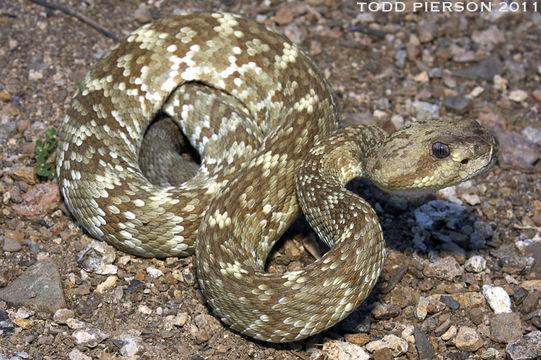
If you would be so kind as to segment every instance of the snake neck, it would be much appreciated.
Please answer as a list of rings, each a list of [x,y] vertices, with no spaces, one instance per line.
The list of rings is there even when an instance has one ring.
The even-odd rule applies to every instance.
[[[362,219],[368,217],[376,219],[376,215],[370,205],[360,197],[345,189],[345,185],[355,177],[368,177],[369,159],[374,158],[373,153],[378,151],[378,146],[387,135],[381,128],[365,125],[358,126],[339,129],[330,136],[314,146],[301,164],[296,179],[296,187],[299,204],[308,221],[324,242],[330,247],[359,231],[355,228],[364,226]]]

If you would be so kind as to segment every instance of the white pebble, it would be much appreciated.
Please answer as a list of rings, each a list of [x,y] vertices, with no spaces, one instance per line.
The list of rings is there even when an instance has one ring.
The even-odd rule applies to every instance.
[[[385,335],[382,339],[373,341],[366,345],[366,350],[372,353],[373,352],[385,348],[389,348],[391,351],[393,356],[397,357],[404,354],[408,351],[409,346],[407,341],[395,335]]]
[[[143,314],[148,315],[152,314],[152,310],[147,306],[145,305],[141,305],[138,307],[138,311]]]
[[[522,90],[514,90],[509,93],[509,99],[515,102],[521,102],[527,99],[528,97],[528,93]]]
[[[75,348],[68,354],[69,359],[72,360],[92,360],[92,358],[86,355],[79,350]]]
[[[326,352],[329,360],[367,360],[370,358],[369,354],[364,351],[360,346],[348,342],[338,341],[327,341],[323,346],[322,350]]]
[[[133,336],[127,336],[123,339],[122,348],[121,346],[120,354],[125,357],[132,357],[136,355],[141,349],[141,339],[138,338]]]
[[[486,268],[486,261],[482,256],[476,255],[469,258],[464,265],[466,270],[469,272],[479,273],[485,270]]]
[[[160,270],[149,266],[149,267],[146,268],[147,273],[152,277],[155,278],[157,278],[163,275],[163,272]]]
[[[512,312],[512,308],[511,301],[509,296],[503,288],[489,285],[483,285],[483,294],[489,305],[496,314],[504,313],[508,313]]]

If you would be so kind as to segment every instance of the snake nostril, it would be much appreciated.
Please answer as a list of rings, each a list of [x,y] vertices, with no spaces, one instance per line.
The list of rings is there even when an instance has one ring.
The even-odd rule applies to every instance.
[[[466,165],[469,163],[469,159],[466,158],[466,159],[461,160],[461,164]]]

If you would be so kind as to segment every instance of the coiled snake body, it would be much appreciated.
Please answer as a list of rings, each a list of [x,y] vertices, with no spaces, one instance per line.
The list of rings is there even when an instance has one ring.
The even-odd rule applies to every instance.
[[[381,188],[393,191],[439,188],[466,179],[488,168],[493,163],[496,147],[493,138],[474,121],[446,122],[418,122],[389,136],[376,127],[362,126],[338,130],[339,112],[329,85],[308,56],[285,37],[257,23],[230,13],[192,13],[175,16],[140,28],[115,47],[89,72],[75,96],[59,133],[57,172],[63,196],[71,212],[90,234],[132,254],[147,257],[163,257],[196,254],[197,275],[202,292],[215,313],[230,327],[255,338],[272,342],[294,341],[318,333],[343,319],[361,303],[373,287],[381,271],[384,258],[384,243],[376,214],[366,202],[343,187],[355,176],[368,176]],[[140,147],[149,124],[159,113],[169,114],[201,157],[200,166],[181,184],[170,185],[171,181],[149,181],[139,166]],[[278,274],[264,272],[266,258],[274,243],[300,213],[299,204],[321,239],[333,248],[305,269]]]

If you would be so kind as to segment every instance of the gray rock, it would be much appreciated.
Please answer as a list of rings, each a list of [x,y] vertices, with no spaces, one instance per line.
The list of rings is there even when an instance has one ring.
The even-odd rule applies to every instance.
[[[502,63],[496,55],[484,59],[477,64],[472,66],[456,72],[455,75],[461,77],[472,79],[477,79],[491,81],[495,75],[499,75],[503,72],[504,68]]]
[[[446,305],[449,309],[456,310],[460,308],[460,303],[451,297],[449,296],[442,295],[440,298],[440,301]]]
[[[537,144],[537,145],[541,145],[541,129],[534,128],[534,127],[529,126],[525,128],[524,128],[521,133],[530,141]]]
[[[75,317],[75,313],[73,310],[64,308],[62,309],[58,309],[55,313],[53,317],[53,320],[58,324],[66,324],[68,320]]]
[[[516,313],[502,313],[500,314],[495,314],[491,317],[490,330],[491,330],[490,335],[492,339],[497,342],[504,343],[508,343],[512,341],[518,340],[522,335],[522,329],[521,325],[520,314]]]
[[[415,343],[420,360],[427,359],[432,359],[434,356],[434,350],[426,334],[422,330],[419,326],[415,326],[414,333]]]
[[[513,289],[514,293],[513,297],[514,301],[517,306],[520,305],[527,296],[528,295],[528,291],[522,287],[521,288],[520,286]]]
[[[397,49],[396,48],[394,57],[395,59],[395,64],[397,67],[401,69],[405,67],[405,63],[407,58],[407,52],[405,48],[401,47]]]
[[[462,95],[457,95],[455,96],[448,96],[443,99],[443,106],[450,109],[459,114],[463,114],[469,111],[472,107],[472,100]]]
[[[421,19],[418,24],[417,29],[419,40],[423,43],[429,42],[433,40],[437,36],[438,32],[438,25],[436,21],[425,19]]]
[[[506,348],[506,353],[508,357],[512,360],[533,360],[541,358],[541,331],[533,331],[517,340],[509,343]]]
[[[101,241],[93,241],[81,251],[77,260],[78,263],[81,268],[90,273],[94,273],[102,275],[113,275],[117,273],[117,266],[112,264],[116,257],[116,254],[114,248]]]
[[[25,306],[45,311],[54,312],[59,309],[66,307],[63,291],[61,286],[59,273],[55,264],[50,260],[43,260],[38,262],[29,268],[18,278],[5,288],[0,290],[0,299],[17,306]]]
[[[2,243],[2,247],[3,251],[10,252],[17,252],[21,250],[22,248],[21,244],[15,239],[8,237],[3,239]]]
[[[441,78],[443,74],[443,72],[441,68],[431,68],[428,72],[429,77],[432,78]]]
[[[134,357],[143,347],[143,343],[141,338],[128,335],[123,339],[122,346],[120,352],[121,355],[127,357]]]
[[[501,359],[502,357],[497,349],[493,348],[489,348],[485,350],[480,355],[482,359],[488,359],[490,360]]]
[[[534,164],[540,157],[540,151],[537,145],[521,134],[516,132],[510,131],[497,127],[495,127],[494,132],[499,142],[500,152],[500,162],[507,167],[516,167],[527,170],[533,170]]]
[[[417,100],[413,102],[412,101],[411,106],[415,113],[417,120],[426,120],[435,119],[439,117],[439,113],[440,109],[438,105],[433,104],[426,102]]]

